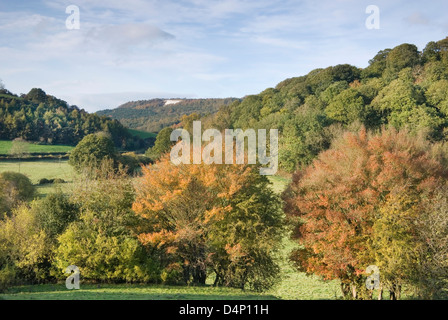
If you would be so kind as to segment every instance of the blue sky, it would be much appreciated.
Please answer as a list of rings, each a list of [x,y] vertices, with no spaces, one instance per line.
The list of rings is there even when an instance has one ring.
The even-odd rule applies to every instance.
[[[345,63],[366,67],[369,60],[380,50],[407,42],[415,44],[422,50],[427,42],[448,37],[447,0],[418,1],[334,0],[313,1],[285,0],[184,0],[178,1],[160,0],[72,0],[10,1],[0,0],[0,78],[8,89],[15,93],[27,93],[32,87],[40,87],[48,93],[92,112],[107,108],[114,108],[127,101],[154,98],[184,98],[238,97],[261,92],[287,78],[304,75],[316,68]],[[367,5],[376,5],[380,10],[380,30],[370,30],[365,27]],[[67,30],[65,23],[67,18],[66,9],[68,5],[77,5],[80,11],[80,30]]]

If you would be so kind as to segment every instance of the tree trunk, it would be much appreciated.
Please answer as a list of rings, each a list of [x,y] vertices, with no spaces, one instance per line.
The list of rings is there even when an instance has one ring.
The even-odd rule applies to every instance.
[[[355,285],[352,285],[352,296],[355,301],[357,298],[357,289]]]
[[[342,293],[344,298],[347,299],[349,298],[350,292],[350,288],[348,284],[341,283],[341,285],[340,283]]]
[[[378,292],[378,300],[383,300],[383,289],[382,285],[381,285]]]
[[[205,285],[206,281],[206,273],[204,269],[200,266],[199,266],[192,268],[193,283],[196,284],[201,285]]]
[[[400,299],[401,293],[401,285],[396,284],[392,284],[392,286],[390,292],[390,300],[396,300]]]

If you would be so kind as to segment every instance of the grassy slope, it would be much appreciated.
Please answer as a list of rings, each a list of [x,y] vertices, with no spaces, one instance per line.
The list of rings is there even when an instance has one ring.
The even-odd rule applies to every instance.
[[[24,174],[29,177],[33,184],[38,184],[39,180],[44,178],[51,179],[59,178],[64,180],[68,183],[60,184],[47,184],[41,186],[37,185],[37,188],[40,195],[42,197],[49,193],[54,192],[57,187],[61,188],[64,191],[68,190],[70,187],[74,177],[74,173],[73,169],[66,160],[47,160],[43,161],[36,161],[32,162],[22,161],[20,163],[20,173]],[[0,161],[0,173],[7,171],[19,172],[19,161]]]
[[[72,146],[54,145],[43,145],[31,144],[30,142],[28,152],[31,153],[62,153],[71,151],[73,148]],[[0,140],[0,154],[6,155],[10,149],[13,142],[4,140]]]
[[[295,245],[286,235],[280,263],[282,270],[282,280],[276,287],[267,292],[261,294],[228,288],[214,288],[209,285],[204,287],[186,287],[151,285],[101,285],[100,287],[81,283],[81,290],[75,291],[66,290],[64,283],[56,284],[16,287],[11,289],[7,294],[0,295],[0,299],[38,299],[42,300],[55,299],[86,299],[90,300],[99,299],[118,299],[122,300],[131,299],[155,299],[159,300],[166,299],[172,299],[179,300],[184,299],[217,300],[260,299],[287,299],[291,300],[330,299],[340,298],[339,281],[324,282],[316,277],[310,277],[296,271],[287,257]],[[41,161],[37,162],[21,162],[21,172],[27,174],[34,183],[43,178],[61,178],[67,181],[73,181],[73,171],[66,161]],[[273,189],[280,194],[290,179],[275,176],[269,178],[273,183]],[[0,162],[0,171],[17,171],[19,165],[15,162]],[[40,193],[50,193],[54,187],[51,185],[40,187]],[[68,188],[71,184],[64,184],[62,188]]]
[[[29,177],[34,184],[38,183],[40,179],[44,178],[51,179],[60,178],[66,181],[73,181],[73,170],[66,160],[45,160],[41,161],[35,161],[31,162],[23,161],[20,162],[20,173],[24,174]],[[10,171],[19,172],[19,161],[0,161],[0,172]]]
[[[266,294],[247,293],[237,289],[225,288],[215,288],[210,286],[200,287],[173,286],[151,285],[99,285],[87,284],[83,285],[81,281],[81,289],[72,291],[66,289],[65,284],[49,285],[41,285],[17,287],[10,289],[9,294],[0,295],[0,299],[29,300],[37,299],[42,300],[106,300],[110,299],[117,300],[254,300],[259,299],[268,300],[277,299],[276,297]]]
[[[155,133],[148,132],[132,129],[128,129],[129,132],[134,136],[136,136],[142,139],[152,138],[156,138],[157,134]]]

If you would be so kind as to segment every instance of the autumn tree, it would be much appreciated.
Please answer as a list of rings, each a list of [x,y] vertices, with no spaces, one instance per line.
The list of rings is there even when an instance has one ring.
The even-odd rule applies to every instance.
[[[398,132],[393,129],[385,130],[379,135],[368,134],[364,128],[358,134],[348,133],[334,143],[331,149],[320,154],[316,160],[306,169],[295,173],[293,181],[284,195],[286,202],[285,210],[291,223],[295,226],[293,237],[301,243],[303,248],[294,252],[292,258],[301,270],[311,274],[317,274],[327,279],[339,279],[344,296],[355,298],[366,298],[364,290],[365,284],[364,271],[370,265],[379,264],[394,260],[406,261],[407,265],[400,265],[397,269],[389,268],[389,288],[396,298],[399,294],[399,286],[406,275],[404,268],[409,271],[409,266],[417,266],[407,255],[412,253],[418,242],[412,235],[413,230],[409,221],[416,215],[415,207],[421,200],[421,195],[437,188],[439,179],[447,176],[446,165],[433,156],[431,144],[424,139],[410,135],[407,131]],[[392,197],[392,191],[401,188],[400,201]],[[372,247],[372,239],[376,239],[376,243]]]
[[[273,285],[278,277],[279,270],[274,258],[274,254],[280,242],[283,228],[280,202],[269,187],[266,177],[260,176],[255,167],[244,165],[173,165],[167,155],[157,163],[143,169],[143,175],[137,187],[137,197],[133,207],[134,211],[146,221],[145,226],[140,228],[139,240],[163,263],[162,281],[169,282],[204,284],[208,275],[212,272],[217,276],[215,284],[243,288],[247,286],[256,290],[263,290]]]

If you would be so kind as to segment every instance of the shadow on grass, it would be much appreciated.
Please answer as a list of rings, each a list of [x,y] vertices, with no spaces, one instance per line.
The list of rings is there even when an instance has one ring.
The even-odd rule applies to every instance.
[[[267,295],[227,288],[217,288],[209,286],[199,287],[190,287],[186,286],[180,287],[172,286],[150,285],[81,285],[81,290],[67,290],[64,285],[41,285],[14,287],[9,289],[6,293],[0,294],[0,299],[11,300],[280,300],[272,295]]]

